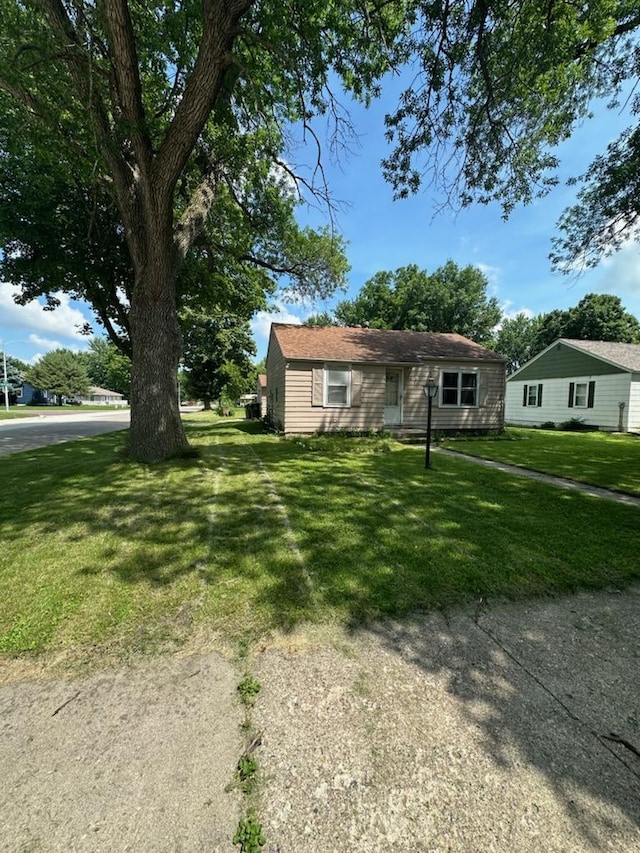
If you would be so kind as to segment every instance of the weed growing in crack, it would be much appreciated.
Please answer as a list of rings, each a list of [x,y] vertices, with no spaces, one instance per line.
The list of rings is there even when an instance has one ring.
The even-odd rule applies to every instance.
[[[246,707],[253,707],[256,698],[261,689],[261,685],[254,677],[247,673],[242,679],[238,685],[237,689],[240,696],[241,700]]]
[[[261,847],[265,846],[266,840],[260,822],[256,820],[253,814],[249,813],[239,824],[233,839],[233,843],[240,846],[241,853],[259,853]]]

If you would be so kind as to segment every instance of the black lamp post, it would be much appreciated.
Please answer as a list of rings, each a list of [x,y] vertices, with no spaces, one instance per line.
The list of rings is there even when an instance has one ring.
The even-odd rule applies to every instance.
[[[427,431],[426,445],[425,466],[426,469],[430,467],[430,454],[431,432],[431,421],[433,400],[438,392],[438,385],[434,378],[429,376],[423,388],[425,396],[428,402]]]

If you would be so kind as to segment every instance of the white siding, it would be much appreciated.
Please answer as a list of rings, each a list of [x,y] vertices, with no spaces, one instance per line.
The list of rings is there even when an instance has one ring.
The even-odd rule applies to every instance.
[[[640,374],[634,374],[631,376],[629,401],[628,410],[627,429],[635,432],[640,431]]]
[[[581,418],[585,423],[597,426],[604,430],[618,430],[620,412],[619,403],[624,402],[623,425],[624,430],[628,429],[629,414],[630,374],[616,373],[609,375],[587,376],[520,381],[516,380],[507,382],[506,397],[506,422],[513,425],[534,426],[550,421],[557,425],[572,418]],[[569,383],[588,383],[595,381],[594,408],[569,407]],[[542,406],[523,406],[523,385],[537,385],[542,384]],[[637,417],[640,421],[640,400]]]

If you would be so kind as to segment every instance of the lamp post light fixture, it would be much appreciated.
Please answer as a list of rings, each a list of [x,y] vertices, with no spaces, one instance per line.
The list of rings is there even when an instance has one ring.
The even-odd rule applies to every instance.
[[[435,379],[431,376],[429,376],[423,388],[425,396],[428,402],[427,429],[426,445],[425,464],[425,470],[430,467],[431,426],[432,408],[433,400],[437,394],[439,387]]]

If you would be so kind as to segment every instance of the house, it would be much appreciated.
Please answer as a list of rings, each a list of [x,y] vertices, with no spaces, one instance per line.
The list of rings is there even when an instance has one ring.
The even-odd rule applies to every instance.
[[[580,418],[586,423],[602,430],[623,432],[640,429],[640,345],[619,343],[566,339],[560,338],[511,375],[507,381],[505,414],[507,423],[526,426],[538,426],[544,423],[560,424],[574,418]]]
[[[126,405],[126,400],[123,394],[118,392],[94,386],[90,386],[87,394],[82,396],[80,402],[85,405]]]
[[[272,323],[267,358],[267,420],[277,429],[286,434],[342,430],[379,430],[385,428],[426,429],[428,407],[423,388],[428,378],[435,378],[439,388],[433,404],[432,428],[436,430],[502,430],[504,421],[505,358],[459,335],[344,327],[314,327]]]
[[[264,373],[259,373],[257,379],[257,400],[260,404],[260,417],[264,418],[267,413],[267,375]]]

